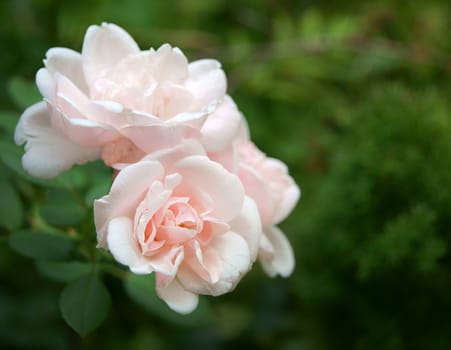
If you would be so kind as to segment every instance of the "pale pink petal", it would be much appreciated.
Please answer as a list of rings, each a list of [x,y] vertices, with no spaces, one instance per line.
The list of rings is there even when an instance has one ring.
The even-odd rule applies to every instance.
[[[188,113],[181,113],[174,117],[166,121],[166,127],[172,127],[177,126],[178,124],[198,130],[201,128],[208,116],[207,112],[192,112]],[[196,133],[199,135],[199,132]]]
[[[152,95],[153,104],[151,109],[154,115],[164,120],[168,119],[190,110],[190,107],[193,101],[193,97],[190,92],[181,86],[166,81],[158,85]]]
[[[70,49],[57,47],[58,48],[52,48],[47,51],[45,60],[44,61],[45,66],[51,76],[58,73],[66,77],[70,80],[82,91],[86,94],[89,93],[86,81],[85,81],[82,62],[82,57],[80,53]]]
[[[206,195],[205,199],[211,207],[210,215],[226,222],[230,221],[240,213],[243,204],[244,196],[244,189],[238,177],[228,171],[219,164],[210,160],[204,156],[192,156],[181,159],[174,166],[174,171],[180,173],[183,179],[182,185],[175,189],[182,194],[185,190],[189,196],[195,198],[203,199],[202,196]]]
[[[100,26],[90,26],[85,34],[82,51],[84,74],[89,85],[93,80],[104,75],[107,71],[111,69],[122,59],[129,55],[139,51],[139,47],[130,35],[124,30],[117,25],[104,23]]]
[[[218,152],[224,149],[232,143],[236,136],[241,125],[241,115],[232,99],[228,96],[225,96],[224,100],[214,112],[209,115],[202,127],[201,132],[202,136],[201,141],[208,152]]]
[[[197,140],[193,139],[184,139],[186,140],[181,140],[179,144],[173,147],[169,148],[160,149],[147,155],[143,160],[153,160],[161,162],[165,167],[169,167],[173,164],[178,160],[186,157],[195,155],[206,156],[205,151],[201,144]]]
[[[142,267],[147,265],[147,260],[141,253],[138,245],[134,238],[133,231],[133,224],[131,219],[127,217],[116,217],[109,221],[107,237],[107,245],[109,250],[116,260],[120,263],[127,266],[132,270],[143,270]],[[146,271],[146,273],[150,273],[153,271]]]
[[[20,145],[26,142],[24,155],[22,161],[24,169],[34,176],[44,178],[54,177],[61,172],[70,168],[75,164],[80,164],[97,159],[100,154],[100,148],[81,146],[73,143],[51,127],[49,115],[45,102],[39,102],[24,111],[16,128],[15,137],[15,142]]]
[[[134,225],[137,238],[143,247],[146,243],[145,233],[150,220],[160,208],[164,206],[172,192],[172,188],[168,188],[159,181],[154,181],[149,190],[142,201],[141,201],[136,209],[134,217]],[[155,232],[151,232],[153,233],[146,239],[152,244],[155,237]],[[175,181],[180,180],[180,176],[177,174],[173,175],[179,179],[175,179]]]
[[[142,150],[147,153],[150,153],[157,150],[170,147],[176,146],[181,140],[189,138],[196,138],[199,134],[198,130],[186,125],[178,124],[173,125],[132,125],[122,128],[120,131],[123,135],[131,140]]]
[[[177,274],[177,278],[183,287],[185,289],[191,292],[196,294],[213,295],[212,292],[215,289],[208,283],[208,279],[204,277],[205,271],[200,272],[197,270],[204,269],[201,267],[194,268],[190,265],[196,264],[197,260],[193,262],[187,258],[184,264],[180,266]],[[214,266],[215,271],[210,272],[213,274],[218,274],[218,277],[221,270],[221,263],[219,258],[218,266]]]
[[[251,197],[254,200],[258,207],[261,220],[263,226],[271,225],[273,222],[274,205],[273,196],[270,188],[264,178],[261,177],[256,170],[250,165],[244,164],[240,164],[238,175],[244,186],[247,195]]]
[[[221,270],[221,265],[222,265],[220,257],[213,249],[202,249],[199,242],[197,240],[193,240],[185,246],[185,257],[184,266],[189,269],[195,274],[197,275],[196,279],[201,278],[205,283],[209,284],[216,283],[219,281]]]
[[[108,142],[112,141],[119,137],[119,133],[114,128],[109,125],[85,119],[69,118],[65,113],[57,108],[55,108],[51,116],[51,123],[53,128],[54,128],[67,137],[71,142],[87,147],[102,147]]]
[[[241,118],[240,125],[238,129],[238,131],[236,135],[236,139],[241,140],[250,140],[250,132],[247,120],[246,119],[243,114],[239,113],[241,114]]]
[[[119,135],[115,128],[112,126],[96,120],[107,120],[112,118],[111,115],[116,114],[117,108],[112,108],[111,104],[106,105],[102,104],[91,103],[87,97],[69,80],[58,73],[55,74],[57,90],[56,99],[52,102],[48,99],[49,109],[53,112],[50,114],[52,127],[58,130],[61,134],[65,135],[73,142],[84,146],[97,147],[103,146],[105,143],[116,139]]]
[[[49,72],[46,68],[40,68],[36,74],[36,84],[40,92],[44,99],[49,99],[51,100],[55,98],[56,92],[56,83],[54,77]]]
[[[217,103],[213,102],[198,112],[182,112],[171,118],[165,121],[165,124],[169,127],[179,124],[196,129],[196,130],[200,130],[211,113],[215,111],[217,107]],[[200,135],[196,136],[199,138]]]
[[[158,180],[163,176],[164,170],[160,163],[151,161],[143,161],[128,166],[119,172],[113,183],[109,194],[94,202],[94,219],[97,232],[98,246],[106,248],[106,233],[108,221],[115,217],[122,216],[126,216],[130,218],[134,217],[134,212],[139,203],[142,199],[150,184]]]
[[[172,48],[169,44],[163,44],[156,52],[151,50],[151,56],[149,62],[149,71],[155,80],[162,82],[163,81],[168,81],[176,83],[180,83],[187,77],[188,71],[188,61],[182,52],[177,48]]]
[[[56,84],[56,93],[55,98],[50,100],[70,118],[86,119],[90,117],[90,114],[94,114],[89,111],[89,106],[91,102],[86,94],[81,91],[72,81],[63,75],[55,72],[54,77]]]
[[[273,258],[274,254],[274,248],[273,246],[265,234],[262,234],[261,237],[259,251],[258,256],[259,254],[259,259],[267,260],[271,260]]]
[[[212,254],[216,255],[219,259],[219,263],[206,267],[212,275],[218,274],[219,280],[215,283],[208,283],[191,269],[181,265],[177,276],[184,288],[196,294],[206,294],[216,296],[232,291],[243,276],[248,271],[252,264],[249,250],[246,240],[235,232],[228,232],[216,237],[205,250],[213,250]]]
[[[158,254],[151,257],[147,257],[147,262],[149,267],[154,271],[169,277],[169,279],[165,279],[165,283],[169,283],[176,275],[180,265],[183,261],[184,257],[184,250],[183,246],[174,245],[161,250]]]
[[[246,272],[250,269],[252,262],[248,245],[241,235],[231,232],[220,236],[219,236],[211,242],[211,247],[216,250],[222,260],[222,270],[220,276],[220,280],[214,286],[214,295],[222,294],[232,290],[237,284]]]
[[[158,236],[157,234],[158,239],[162,240],[170,244],[177,244],[185,242],[196,236],[197,232],[196,230],[183,228],[184,227],[171,226],[166,227],[160,227],[158,230]]]
[[[111,124],[116,125],[121,128],[126,127],[132,125],[162,125],[165,123],[159,119],[159,118],[147,113],[141,111],[131,110],[127,110],[127,114],[124,116],[120,116],[120,119],[116,121],[111,120]]]
[[[292,179],[292,178],[286,175],[290,184],[288,186],[283,192],[282,200],[278,204],[277,208],[274,213],[273,220],[273,224],[277,224],[284,220],[292,211],[296,205],[301,195],[300,189]]]
[[[208,245],[215,236],[223,234],[230,231],[230,225],[227,223],[221,222],[207,216],[208,217],[203,217],[203,229],[201,233],[197,235],[196,240],[198,240],[201,245],[204,246]]]
[[[231,231],[239,234],[246,240],[250,254],[251,262],[254,262],[258,254],[262,228],[259,214],[258,209],[254,201],[249,197],[245,196],[241,213],[232,221],[230,223],[231,227]]]
[[[180,283],[175,278],[171,283],[164,288],[157,288],[156,291],[160,298],[164,300],[169,307],[173,310],[181,314],[186,314],[190,313],[195,310],[198,304],[198,295],[190,292],[184,289]]]
[[[142,118],[144,119],[143,115],[138,115],[135,120],[135,113],[127,109],[121,104],[115,101],[105,100],[92,100],[89,106],[91,111],[89,118],[100,123],[108,124],[118,130],[125,123],[130,123],[137,122]],[[148,117],[145,116],[145,120],[148,121]]]
[[[264,234],[271,244],[274,250],[274,255],[270,258],[264,254],[260,254],[259,259],[265,272],[270,276],[273,277],[278,274],[284,277],[287,277],[292,274],[295,266],[295,261],[292,246],[282,231],[277,226],[272,226],[264,228]]]
[[[119,119],[122,121],[128,117],[129,111],[125,111],[124,107],[119,103],[114,101],[90,100],[87,95],[83,92],[70,80],[66,77],[56,72],[55,76],[57,91],[54,104],[62,111],[67,118],[72,119],[88,119],[103,124],[112,124],[109,128],[113,127],[115,123],[114,122]]]
[[[238,174],[238,158],[236,150],[236,146],[235,148],[233,143],[232,145],[219,152],[217,152],[209,153],[208,155],[210,159],[221,164],[223,166],[229,171],[235,174]]]
[[[96,96],[98,92],[101,96],[104,93],[112,93],[112,91],[105,91],[105,84],[115,83],[123,88],[133,90],[131,89],[136,88],[143,93],[147,94],[156,86],[156,82],[153,76],[152,69],[152,51],[139,51],[135,53],[128,55],[123,58],[115,65],[114,70],[110,71],[104,80],[100,79],[95,81],[91,92],[95,92],[92,96]],[[120,97],[132,97],[127,94]]]
[[[184,85],[192,94],[195,98],[196,104],[192,107],[197,108],[201,108],[209,103],[213,100],[222,100],[226,92],[227,86],[226,77],[218,61],[211,59],[203,59],[190,63],[188,67],[189,71],[189,76]]]

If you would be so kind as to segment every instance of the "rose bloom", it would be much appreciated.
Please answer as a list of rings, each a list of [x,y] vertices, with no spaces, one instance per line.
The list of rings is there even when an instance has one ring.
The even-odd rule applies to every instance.
[[[155,273],[157,294],[174,310],[180,313],[189,313],[196,308],[199,294],[218,295],[231,291],[250,268],[258,253],[261,234],[261,225],[258,210],[253,200],[247,196],[239,178],[205,156],[202,147],[193,140],[167,150],[162,150],[122,169],[113,182],[110,193],[94,203],[94,210],[99,246],[109,250],[117,261],[129,267],[132,272],[138,274]]]
[[[147,154],[161,148],[170,147],[187,138],[198,138],[208,151],[217,152],[228,146],[239,125],[240,115],[232,99],[226,95],[226,78],[218,62],[209,58],[189,63],[181,51],[166,44],[155,50],[141,51],[130,35],[121,28],[112,24],[89,27],[85,36],[81,53],[65,48],[53,48],[48,51],[42,68],[37,72],[36,82],[44,100],[28,108],[21,117],[16,129],[15,140],[17,144],[25,144],[24,167],[31,174],[38,177],[52,177],[74,165],[101,158],[107,165],[136,162]]]
[[[246,194],[254,200],[258,208],[262,224],[262,237],[258,256],[264,270],[269,276],[279,275],[287,277],[293,272],[295,265],[293,250],[290,243],[283,232],[276,226],[290,214],[300,198],[300,190],[288,172],[287,166],[278,159],[268,157],[262,152],[250,141],[248,128],[245,120],[243,119],[235,140],[228,148],[221,152],[215,153],[210,153],[210,157],[221,164],[230,171],[237,174],[243,184]]]

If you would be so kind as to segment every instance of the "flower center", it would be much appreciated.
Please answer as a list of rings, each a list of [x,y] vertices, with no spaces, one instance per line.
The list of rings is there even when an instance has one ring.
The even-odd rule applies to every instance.
[[[155,240],[162,241],[172,244],[185,242],[191,239],[201,232],[204,224],[194,208],[189,204],[185,198],[172,198],[170,205],[168,205],[164,211],[163,217],[160,224],[156,229],[156,233]]]

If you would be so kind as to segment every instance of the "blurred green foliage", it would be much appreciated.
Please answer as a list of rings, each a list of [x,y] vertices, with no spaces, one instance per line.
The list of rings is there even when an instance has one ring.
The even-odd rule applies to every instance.
[[[188,1],[104,0],[7,0],[0,2],[0,218],[0,348],[5,349],[177,349],[185,346],[206,349],[250,348],[291,350],[364,349],[451,349],[451,173],[451,41],[448,31],[451,25],[451,5],[449,1],[408,2],[399,0],[363,1],[258,1],[192,0]],[[86,27],[104,21],[117,23],[131,33],[143,49],[167,42],[180,47],[191,60],[211,56],[222,62],[229,81],[229,91],[250,123],[253,140],[269,155],[284,160],[304,193],[298,206],[282,226],[293,245],[298,267],[289,279],[268,279],[257,265],[232,293],[218,298],[203,297],[199,314],[179,317],[164,307],[152,292],[152,281],[138,279],[110,261],[108,254],[96,249],[91,201],[106,192],[110,172],[98,163],[77,167],[53,180],[33,179],[20,168],[21,149],[13,144],[12,135],[22,109],[40,98],[32,81],[49,47],[62,46],[79,50]],[[86,332],[106,317],[106,321],[95,331],[82,339],[65,324],[57,309],[60,294],[64,317]],[[75,306],[101,309],[96,319],[82,320]],[[80,304],[79,291],[90,290],[90,303]],[[111,293],[111,308],[106,316],[109,297]]]

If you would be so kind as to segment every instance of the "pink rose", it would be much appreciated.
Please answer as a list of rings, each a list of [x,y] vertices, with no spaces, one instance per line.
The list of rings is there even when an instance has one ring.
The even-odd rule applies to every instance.
[[[36,82],[44,100],[28,108],[23,114],[16,129],[15,140],[18,144],[26,143],[23,167],[33,175],[40,177],[52,177],[74,165],[100,158],[108,165],[136,162],[147,154],[161,148],[170,147],[187,138],[198,138],[208,151],[219,152],[230,144],[239,126],[240,115],[231,98],[226,95],[226,78],[218,62],[210,59],[200,60],[189,63],[181,51],[166,44],[155,50],[141,51],[135,41],[121,27],[111,24],[89,27],[86,33],[81,54],[66,48],[53,48],[48,51],[44,61],[45,67],[39,70],[36,76]]]
[[[231,291],[250,268],[258,253],[261,234],[261,226],[258,210],[253,200],[246,196],[239,178],[205,156],[202,148],[198,143],[189,141],[173,149],[159,151],[122,169],[114,180],[110,193],[94,203],[94,210],[99,246],[108,249],[117,261],[129,267],[132,272],[139,274],[156,273],[157,293],[174,311],[187,314],[196,308],[199,294],[218,295]]]
[[[268,157],[257,148],[248,138],[247,126],[244,119],[238,137],[230,147],[224,151],[210,154],[210,158],[222,164],[229,170],[237,174],[244,186],[246,194],[254,200],[258,208],[263,228],[262,238],[260,244],[259,259],[266,273],[271,276],[279,274],[286,277],[292,273],[295,263],[294,255],[291,245],[284,234],[276,225],[285,219],[294,208],[300,197],[300,190],[288,173],[287,166],[279,160]]]

